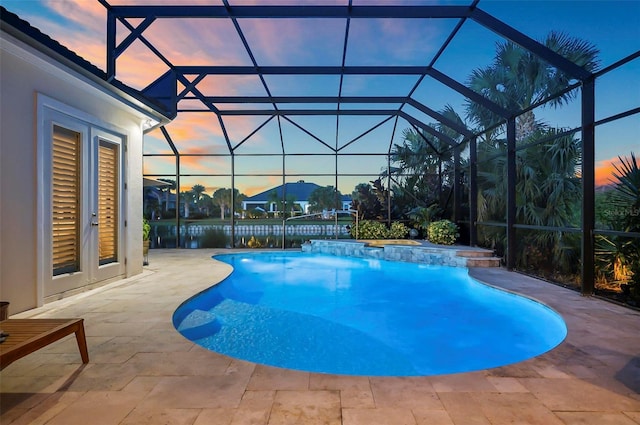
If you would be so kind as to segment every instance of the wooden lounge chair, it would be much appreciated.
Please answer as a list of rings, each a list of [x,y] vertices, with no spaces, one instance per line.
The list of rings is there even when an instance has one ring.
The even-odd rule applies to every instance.
[[[0,370],[17,360],[54,342],[59,340],[68,335],[75,333],[76,338],[83,363],[88,363],[89,359],[83,322],[81,318],[71,319],[8,319],[0,322],[0,330],[8,335],[0,345]]]

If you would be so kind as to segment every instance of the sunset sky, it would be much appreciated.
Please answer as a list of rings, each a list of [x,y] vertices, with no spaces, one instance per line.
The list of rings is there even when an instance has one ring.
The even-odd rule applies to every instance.
[[[313,156],[286,156],[287,181],[305,180],[324,185],[335,185],[336,160],[326,145],[344,149],[337,162],[338,174],[357,174],[339,178],[338,189],[349,194],[357,183],[373,180],[387,162],[382,155],[356,156],[363,153],[385,154],[391,141],[401,144],[401,132],[411,126],[401,118],[393,134],[395,120],[380,116],[341,116],[337,125],[336,116],[292,116],[280,119],[285,152]],[[618,1],[501,1],[481,0],[478,7],[538,41],[554,30],[591,42],[600,50],[600,69],[640,50],[640,0]],[[351,19],[345,65],[428,65],[459,20],[439,19]],[[341,65],[346,21],[339,19],[237,19],[259,65]],[[143,34],[173,65],[252,65],[251,61],[230,19],[157,19]],[[105,69],[106,11],[97,0],[0,0],[0,4],[100,68]],[[273,156],[242,156],[281,153],[282,147],[277,119],[266,116],[224,116],[223,121],[232,145],[236,147],[235,186],[248,196],[282,183],[282,157]],[[231,167],[222,128],[214,113],[182,113],[167,128],[181,154],[210,154],[222,156],[188,156],[181,159],[182,173],[196,176],[182,178],[182,188],[202,183],[210,194],[220,187],[231,187]],[[502,38],[469,19],[433,67],[464,84],[472,70],[489,65]],[[634,151],[640,158],[640,113],[596,128],[597,185],[609,183],[611,162]],[[596,121],[640,106],[640,57],[625,66],[601,78],[596,86]],[[168,67],[138,40],[117,61],[117,79],[135,88],[143,89],[166,71]],[[338,96],[340,76],[265,76],[266,83],[273,96],[305,95]],[[386,95],[407,96],[419,77],[415,76],[345,76],[342,96]],[[206,77],[197,88],[209,96],[265,95],[265,89],[256,75]],[[413,96],[431,109],[442,110],[448,103],[464,116],[464,97],[428,77],[419,86]],[[534,111],[537,118],[555,127],[575,128],[581,124],[579,100],[562,109],[541,108]],[[347,5],[349,0],[229,0],[230,5]],[[138,4],[221,5],[223,0],[106,0],[111,5]],[[173,158],[154,157],[145,159],[145,171],[157,177],[175,172]],[[353,5],[443,4],[468,5],[469,1],[353,0]],[[171,153],[160,132],[153,132],[145,138],[145,153]],[[271,105],[220,105],[220,109],[263,109]],[[116,34],[119,43],[130,33],[121,23]],[[181,107],[203,109],[202,103],[183,100]],[[406,110],[427,123],[434,120],[415,110]],[[373,105],[378,109],[397,109],[398,105]],[[335,105],[313,105],[314,109],[335,109]],[[310,106],[284,104],[281,109]],[[141,20],[130,19],[133,27]],[[357,138],[372,127],[376,129]]]

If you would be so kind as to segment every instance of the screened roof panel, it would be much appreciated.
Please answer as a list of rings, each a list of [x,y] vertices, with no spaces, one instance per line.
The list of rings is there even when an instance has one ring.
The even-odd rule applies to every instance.
[[[452,105],[460,113],[464,113],[464,106],[466,101],[465,97],[451,88],[427,75],[419,84],[412,96],[413,99],[421,104],[426,106],[433,110],[438,111],[448,104]]]
[[[184,66],[193,65],[251,65],[251,60],[234,28],[233,23],[227,19],[186,18],[182,19],[170,18],[158,18],[144,31],[143,36],[167,58],[172,64]]]
[[[282,172],[282,157],[273,155],[267,156],[243,156],[239,155],[235,157],[234,164],[235,175],[244,175],[263,176],[267,175],[276,176],[281,176]],[[262,180],[273,181],[273,179],[260,179]],[[283,178],[279,177],[281,182]]]
[[[413,5],[428,6],[441,5],[445,3],[448,5],[469,5],[473,2],[470,0],[448,0],[444,2],[441,0],[411,0],[409,4]],[[400,6],[407,5],[409,2],[406,0],[353,0],[353,5],[361,6],[372,5],[391,5]]]
[[[180,153],[189,154],[215,154],[228,153],[227,146],[217,117],[209,112],[196,112],[179,114],[176,119],[166,126],[174,144]]]
[[[333,176],[335,172],[336,166],[335,157],[328,155],[306,155],[302,156],[292,155],[287,157],[285,164],[285,169],[287,174],[308,175],[319,175],[321,174]],[[317,183],[316,178],[309,178],[305,181]]]
[[[231,175],[231,170],[229,158],[225,156],[195,156],[183,155],[180,160],[180,171],[182,175]],[[181,177],[181,188],[186,186],[189,188],[196,183],[186,184],[184,180]]]
[[[235,153],[240,154],[281,154],[282,150],[281,141],[277,122],[277,118],[259,117],[250,121],[250,127],[246,125],[249,121],[244,117],[225,117],[224,122],[226,127],[244,127],[243,132],[236,135],[230,135],[231,143]],[[230,119],[228,118],[235,118],[235,121]]]
[[[356,110],[363,109],[364,106],[367,109],[374,110],[399,110],[403,103],[367,103],[364,105],[362,103],[358,103],[342,102],[339,107],[343,110]]]
[[[266,91],[258,76],[254,75],[206,75],[197,85],[197,89],[205,96],[266,96]],[[193,77],[190,81],[194,81]]]
[[[254,147],[263,152],[261,137],[269,140],[269,151],[281,151],[280,126],[305,128],[296,130],[341,145],[366,132],[368,137],[377,133],[376,122],[399,115],[397,135],[412,121],[425,125],[438,120],[421,109],[420,104],[437,111],[449,104],[462,116],[469,102],[484,103],[484,109],[498,109],[466,86],[472,71],[490,65],[496,53],[496,43],[504,43],[508,37],[585,82],[592,75],[534,42],[557,30],[595,44],[600,50],[601,68],[640,50],[640,3],[624,1],[565,2],[392,0],[107,0],[103,3],[68,0],[64,8],[57,2],[43,2],[39,9],[24,1],[4,0],[7,7],[29,21],[42,26],[41,30],[101,67],[106,75],[134,88],[148,88],[145,94],[163,102],[170,117],[175,111],[169,103],[178,95],[180,108],[210,108],[209,118],[181,114],[166,127],[179,152],[224,152],[256,131],[240,149]],[[640,104],[640,94],[628,89],[637,85],[638,57],[623,68],[600,80],[596,89],[597,114],[600,119]],[[558,125],[575,122],[577,102],[562,111],[536,107],[536,116]],[[255,130],[273,114],[283,115],[266,125],[279,131]],[[519,112],[501,109],[501,119]],[[115,19],[115,32],[107,24],[107,15]],[[253,110],[258,114],[252,121],[246,114]],[[392,136],[378,137],[387,145]],[[218,120],[222,117],[228,141]],[[106,49],[105,39],[114,43]],[[177,94],[167,91],[177,86]]]
[[[602,119],[615,114],[640,106],[640,57],[631,62],[626,67],[616,69],[600,77],[596,82],[596,98],[604,100],[596,104],[596,119]],[[638,90],[628,90],[634,87]],[[640,137],[637,144],[640,145]]]
[[[169,5],[176,4],[176,0],[109,0],[109,5],[144,5],[148,6],[157,5]],[[184,6],[189,5],[222,5],[222,0],[180,0],[180,4]]]
[[[319,110],[337,110],[337,102],[326,102],[318,103],[320,102],[308,103],[288,103],[278,103],[277,106],[279,110],[304,110],[308,111]]]
[[[344,78],[342,96],[407,96],[418,80],[419,75],[345,75]]]
[[[435,124],[433,125],[438,125],[439,121],[435,118],[428,114],[416,108],[411,105],[406,105],[403,109],[404,113],[405,112],[412,118],[428,125]],[[400,128],[404,128],[407,126],[413,129],[412,123],[405,120],[403,120],[403,124]],[[441,113],[441,111],[433,111],[437,113]]]
[[[356,152],[350,155],[348,154],[339,155],[337,159],[339,176],[340,174],[341,182],[345,175],[371,176],[364,181],[367,182],[376,178],[380,175],[381,171],[386,169],[388,164],[387,159],[384,155],[380,155],[364,154]],[[354,188],[356,184],[363,182],[363,179],[357,177],[349,187]]]
[[[126,81],[128,85],[137,89],[141,90],[161,75],[168,71],[169,67],[146,46],[140,40],[136,40],[131,45],[121,56],[119,60],[122,71],[119,77]],[[140,73],[139,69],[145,69],[146,73]]]
[[[337,96],[339,91],[339,83],[340,77],[337,75],[265,75],[264,78],[273,96]]]
[[[229,4],[232,6],[239,6],[262,5],[282,5],[286,6],[305,5],[315,5],[319,4],[330,5],[336,5],[345,6],[348,4],[348,0],[302,0],[304,1],[296,0],[229,0]]]
[[[428,65],[440,47],[456,24],[458,20],[410,19],[352,19],[350,26],[349,37],[347,48],[346,65],[354,66],[371,65],[407,65],[424,66]]]
[[[394,120],[384,116],[345,116],[340,117],[339,136],[339,147],[341,153],[387,153],[393,130]]]
[[[287,153],[305,153],[300,150],[300,146],[297,141],[303,134],[305,135],[304,140],[313,139],[313,143],[309,143],[308,146],[313,148],[312,153],[330,153],[331,149],[335,149],[336,140],[335,139],[336,117],[332,115],[316,116],[297,115],[297,116],[290,115],[283,118],[283,136],[292,136],[295,138],[291,140],[285,137],[285,148]]]
[[[173,154],[173,152],[159,129],[155,129],[148,133],[147,133],[144,139],[144,149],[145,153],[152,154]]]
[[[250,46],[258,66],[293,65],[303,65],[307,66],[320,65],[341,65],[342,49],[346,24],[344,20],[334,19],[309,19],[238,19],[239,24]]]
[[[258,129],[262,127],[268,118],[268,116],[248,115],[242,115],[238,116],[233,115],[229,116],[223,116],[222,120],[224,124],[228,138],[233,146],[250,136],[255,142],[264,139],[264,132]],[[215,114],[208,114],[211,115],[215,117]]]
[[[505,39],[472,20],[467,19],[453,38],[448,47],[442,54],[435,63],[434,67],[438,70],[459,82],[459,83],[466,84],[473,70],[482,67],[488,66],[492,63],[496,50],[496,44],[506,41]],[[464,60],[461,60],[459,52],[464,52]]]
[[[262,103],[230,103],[214,102],[214,107],[224,114],[225,112],[232,113],[243,113],[243,111],[273,111],[275,110],[272,103],[260,102]]]
[[[146,156],[144,162],[143,169],[143,173],[146,175],[152,174],[155,175],[160,175],[175,176],[176,172],[176,164],[175,157],[171,156]]]
[[[331,140],[324,140],[314,135],[311,135],[303,131],[298,127],[288,122],[283,124],[282,129],[285,147],[285,152],[292,155],[327,154],[333,153]]]

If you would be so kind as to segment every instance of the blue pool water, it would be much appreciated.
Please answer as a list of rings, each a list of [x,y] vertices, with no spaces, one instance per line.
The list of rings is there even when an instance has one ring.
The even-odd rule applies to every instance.
[[[537,356],[557,346],[566,337],[566,326],[561,317],[551,309],[535,301],[481,284],[468,276],[467,269],[295,252],[221,254],[214,258],[232,265],[235,271],[225,280],[188,300],[177,309],[173,318],[175,327],[187,338],[208,349],[237,358],[263,364],[307,371],[341,374],[379,376],[409,376],[442,374],[479,370],[513,363]]]

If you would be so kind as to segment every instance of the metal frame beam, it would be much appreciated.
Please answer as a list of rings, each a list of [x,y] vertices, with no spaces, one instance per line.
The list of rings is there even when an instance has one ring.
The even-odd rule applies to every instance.
[[[204,6],[200,5],[182,6],[120,6],[112,5],[109,11],[116,17],[145,18],[149,17],[164,18],[234,18],[238,19],[249,18],[275,19],[290,18],[387,18],[406,19],[447,18],[451,19],[469,17],[472,9],[467,6],[394,6],[272,6]]]
[[[582,183],[582,268],[582,284],[581,291],[583,295],[592,295],[595,287],[595,274],[594,270],[595,256],[595,240],[594,236],[595,222],[595,106],[595,80],[586,81],[582,88],[582,163],[581,171]]]
[[[516,168],[516,121],[514,116],[507,121],[507,140],[506,177],[507,181],[506,192],[506,237],[507,245],[506,247],[507,257],[506,265],[508,270],[515,270],[516,262],[516,247],[517,243],[515,226],[516,222],[516,213],[517,209],[516,198],[516,181],[517,177]]]
[[[180,93],[168,93],[170,85],[150,85],[158,97],[176,105],[172,111],[182,112],[209,111],[216,115],[232,158],[234,150],[272,119],[277,118],[282,147],[284,184],[285,156],[281,117],[301,129],[338,154],[338,133],[340,116],[387,116],[385,120],[362,134],[366,134],[394,117],[404,119],[411,125],[444,141],[456,149],[456,185],[460,183],[459,157],[461,144],[406,112],[409,106],[457,132],[470,142],[470,241],[477,244],[477,138],[477,134],[417,101],[412,96],[423,80],[428,76],[497,115],[507,127],[507,192],[506,196],[507,268],[515,268],[516,228],[516,160],[515,117],[525,111],[510,111],[434,68],[436,62],[457,34],[465,21],[469,19],[536,55],[570,77],[580,81],[582,88],[582,136],[583,150],[582,175],[583,184],[582,227],[582,291],[586,296],[594,292],[594,252],[595,204],[594,185],[595,147],[594,74],[574,63],[477,7],[478,0],[464,6],[440,5],[373,6],[348,4],[343,6],[272,6],[268,5],[232,6],[225,0],[221,6],[111,6],[104,0],[98,0],[107,10],[106,59],[106,74],[108,82],[116,79],[116,60],[138,39],[169,68],[176,83],[180,81],[186,88]],[[350,19],[384,19],[459,19],[457,25],[427,66],[346,66]],[[341,66],[259,66],[239,24],[239,20],[248,19],[346,19]],[[155,20],[172,18],[218,18],[231,20],[251,60],[251,66],[175,66],[144,37],[143,33]],[[339,96],[272,96],[264,75],[340,75]],[[344,75],[401,76],[416,76],[417,81],[406,96],[342,96]],[[253,75],[259,78],[265,90],[266,96],[205,96],[196,86],[208,75]],[[336,144],[335,149],[294,122],[290,116],[336,115]],[[225,116],[269,116],[266,121],[233,148],[223,120]],[[270,109],[219,109],[216,104],[271,104]],[[337,109],[279,108],[279,104],[335,104]],[[181,100],[199,100],[206,107],[202,110],[176,108]],[[178,186],[180,154],[163,126],[161,130],[175,155]],[[116,34],[118,21],[129,31],[118,45]],[[375,103],[397,105],[397,109],[376,109],[370,106]],[[460,192],[456,188],[456,219],[459,219]],[[344,104],[357,105],[351,109],[343,109]],[[135,27],[128,19],[140,19]],[[236,184],[232,176],[232,191]]]

